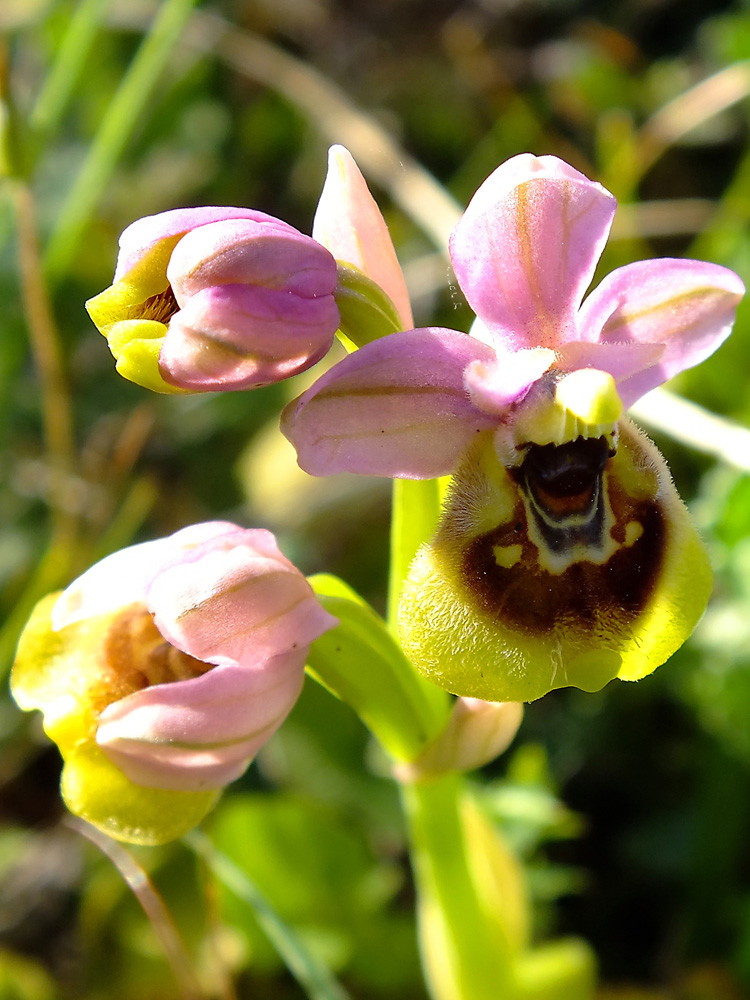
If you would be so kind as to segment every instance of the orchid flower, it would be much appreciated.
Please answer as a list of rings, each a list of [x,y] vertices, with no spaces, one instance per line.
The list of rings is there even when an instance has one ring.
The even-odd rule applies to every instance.
[[[313,476],[342,472],[417,479],[453,475],[437,534],[417,555],[403,589],[399,615],[401,643],[417,668],[450,692],[491,701],[530,700],[565,684],[596,691],[614,677],[637,679],[652,671],[684,642],[706,606],[711,578],[707,558],[659,452],[622,414],[639,396],[710,355],[730,332],[744,285],[732,271],[710,263],[677,259],[643,260],[615,270],[584,299],[609,232],[617,202],[610,193],[556,157],[521,154],[501,165],[480,187],[451,236],[450,249],[456,279],[477,316],[471,335],[443,328],[408,329],[373,340],[332,368],[284,411],[281,428],[296,448],[300,466]]]
[[[309,368],[328,352],[340,319],[333,293],[337,282],[336,262],[323,246],[282,221],[254,210],[228,207],[203,207],[173,210],[139,220],[123,231],[113,285],[86,303],[90,316],[107,339],[121,376],[158,392],[229,390],[251,388],[273,383]]]
[[[303,575],[281,554],[270,531],[245,530],[223,521],[190,526],[166,538],[133,546],[101,560],[66,589],[40,602],[22,636],[12,676],[12,693],[22,709],[42,709],[46,730],[66,759],[62,780],[63,796],[69,809],[118,838],[144,844],[168,841],[194,826],[212,806],[219,789],[239,776],[290,711],[301,690],[309,644],[337,622],[321,606]]]

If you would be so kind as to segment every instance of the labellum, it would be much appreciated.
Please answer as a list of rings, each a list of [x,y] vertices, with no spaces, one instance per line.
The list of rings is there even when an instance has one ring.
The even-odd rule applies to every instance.
[[[402,640],[415,667],[455,694],[491,700],[534,700],[553,688],[570,685],[594,692],[616,676],[633,681],[651,672],[684,642],[702,613],[710,593],[711,575],[707,557],[658,449],[625,418],[613,433],[543,444],[529,443],[519,450],[519,464],[503,466],[488,434],[468,453],[454,476],[439,528],[433,540],[418,553],[404,587],[399,615]]]

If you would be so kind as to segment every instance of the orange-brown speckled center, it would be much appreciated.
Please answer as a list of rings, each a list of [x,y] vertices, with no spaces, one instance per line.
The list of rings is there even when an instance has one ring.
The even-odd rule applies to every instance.
[[[199,676],[211,669],[213,665],[196,659],[181,651],[166,641],[156,628],[152,616],[143,604],[133,604],[123,609],[110,625],[104,637],[101,650],[100,681],[92,692],[92,702],[101,711],[108,705],[136,691],[158,684],[184,680]]]

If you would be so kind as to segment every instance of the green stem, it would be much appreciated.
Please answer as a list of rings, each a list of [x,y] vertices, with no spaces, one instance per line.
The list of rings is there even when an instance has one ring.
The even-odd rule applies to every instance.
[[[472,874],[466,848],[460,810],[464,778],[457,774],[449,774],[432,780],[403,786],[403,800],[412,842],[412,861],[418,896],[418,915],[421,950],[430,994],[433,1000],[512,1000],[515,994],[512,963],[506,942],[483,908]]]
[[[77,179],[61,210],[56,227],[51,236],[45,257],[46,270],[54,278],[58,278],[66,269],[94,209],[147,103],[149,97],[188,19],[196,0],[164,0],[149,30],[110,104],[108,113],[79,172]]]
[[[28,185],[21,181],[12,183],[17,222],[21,287],[24,310],[33,354],[41,385],[45,441],[50,463],[58,479],[71,474],[74,464],[74,442],[72,408],[58,335],[42,270],[37,232],[34,197]],[[51,484],[59,489],[61,483]]]
[[[461,800],[465,792],[463,775],[452,773],[420,783],[404,783],[402,796],[412,844],[411,854],[418,899],[419,934],[426,979],[433,1000],[489,1000],[496,997],[511,1000],[513,968],[506,940],[483,906],[472,874],[461,816]],[[400,589],[410,564],[420,546],[433,534],[439,518],[441,503],[441,484],[439,480],[425,481],[395,480],[393,486],[388,618],[392,628],[396,621]]]
[[[9,183],[14,205],[18,238],[21,294],[32,355],[40,386],[44,446],[49,476],[47,495],[51,519],[51,534],[47,549],[0,631],[0,676],[8,669],[20,632],[34,605],[41,597],[67,582],[77,546],[79,522],[67,499],[76,464],[72,402],[58,333],[41,265],[33,192],[23,180],[13,179]]]

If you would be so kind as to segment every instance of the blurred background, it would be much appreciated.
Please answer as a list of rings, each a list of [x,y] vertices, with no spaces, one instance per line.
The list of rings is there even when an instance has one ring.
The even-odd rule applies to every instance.
[[[161,398],[116,377],[108,348],[85,314],[84,301],[111,283],[119,232],[139,216],[185,205],[232,204],[261,208],[309,233],[331,141],[349,146],[385,212],[414,297],[417,322],[467,329],[472,317],[451,279],[444,241],[456,213],[495,165],[518,152],[555,153],[611,189],[621,205],[601,272],[645,256],[689,255],[725,264],[750,279],[750,3],[697,0],[168,0],[3,0],[0,10],[0,168],[0,646],[0,667],[6,675],[20,629],[37,599],[112,550],[204,519],[223,518],[275,530],[286,553],[306,572],[336,572],[383,610],[389,511],[389,483],[343,476],[320,482],[302,475],[277,427],[278,409],[314,376],[249,393]],[[737,1000],[750,995],[750,482],[748,453],[717,460],[651,428],[709,545],[717,576],[711,607],[692,640],[655,674],[637,685],[614,683],[597,695],[559,690],[531,706],[511,751],[476,777],[481,792],[525,867],[537,937],[578,934],[594,945],[606,1000]],[[356,716],[310,682],[289,720],[245,777],[228,791],[207,827],[214,840],[251,876],[358,1000],[423,1000],[413,924],[413,897],[397,791]],[[65,825],[57,788],[60,763],[36,719],[23,716],[4,694],[0,715],[0,1000],[166,1000],[180,996],[151,927],[111,863]],[[248,907],[216,885],[184,845],[133,852],[161,890],[212,997],[295,1000],[303,995],[271,949]],[[730,342],[670,388],[731,421],[750,424],[750,307],[744,306]]]

